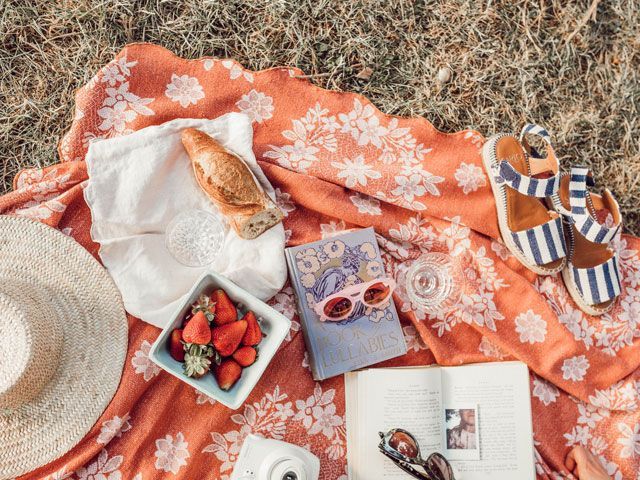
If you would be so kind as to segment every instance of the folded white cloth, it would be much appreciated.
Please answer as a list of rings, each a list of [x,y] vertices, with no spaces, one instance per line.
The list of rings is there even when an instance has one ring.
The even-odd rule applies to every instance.
[[[187,267],[174,260],[165,247],[165,230],[170,221],[180,212],[195,209],[217,212],[217,208],[202,191],[195,180],[190,160],[181,142],[180,133],[185,128],[194,127],[213,135],[222,144],[245,160],[268,194],[274,199],[274,190],[258,165],[252,150],[253,132],[250,119],[244,114],[230,113],[214,120],[194,119],[177,119],[158,126],[151,126],[125,136],[92,142],[86,156],[89,178],[84,194],[92,215],[91,236],[100,246],[99,255],[121,292],[126,310],[133,315],[159,327],[164,327],[198,278],[208,270],[220,273],[262,300],[267,300],[281,289],[286,279],[286,265],[284,257],[285,236],[282,224],[278,224],[254,240],[245,240],[239,237],[232,228],[228,229],[222,250],[212,265],[202,268]]]

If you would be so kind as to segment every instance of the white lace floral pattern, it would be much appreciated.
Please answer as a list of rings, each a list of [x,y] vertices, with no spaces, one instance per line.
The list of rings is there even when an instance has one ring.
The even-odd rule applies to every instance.
[[[101,106],[96,113],[103,120],[97,127],[108,137],[131,133],[127,125],[140,115],[149,116],[155,113],[148,105],[153,102],[155,98],[143,98],[130,91],[127,79],[131,74],[131,69],[137,65],[137,61],[128,62],[125,56],[116,61],[109,64],[98,73],[101,82],[108,85],[105,91],[106,95]]]
[[[233,80],[240,78],[242,78],[250,83],[254,83],[254,77],[252,73],[243,69],[241,65],[236,62],[232,60],[223,60],[221,63],[223,67],[229,70],[230,79]]]
[[[253,89],[242,97],[236,104],[240,111],[245,114],[248,115],[252,122],[262,123],[266,120],[272,118],[274,109],[272,96],[270,97]]]
[[[122,464],[124,459],[122,455],[117,455],[110,458],[106,449],[102,449],[98,455],[96,461],[91,463],[87,467],[82,467],[75,472],[78,480],[121,480],[122,476],[119,469]]]
[[[60,214],[66,211],[67,205],[59,198],[71,182],[70,173],[60,174],[57,168],[53,168],[45,173],[45,169],[33,169],[25,171],[18,175],[16,183],[16,189],[23,192],[31,195],[32,200],[26,202],[19,208],[15,210],[15,214],[39,220],[46,220],[50,218],[55,214]]]
[[[529,310],[517,316],[515,320],[516,326],[516,331],[520,336],[520,342],[532,344],[544,342],[547,331],[547,322],[539,315],[529,308]]]
[[[503,360],[507,355],[496,345],[490,341],[487,337],[483,336],[479,344],[478,349],[484,355],[489,358],[494,358],[499,360]]]
[[[129,431],[131,428],[131,424],[129,423],[130,417],[127,412],[123,417],[115,416],[110,420],[105,421],[102,425],[100,433],[96,441],[102,444],[108,444],[113,438],[120,437],[125,432]]]
[[[422,162],[431,149],[419,144],[407,128],[398,127],[398,119],[393,118],[383,125],[370,104],[363,105],[359,100],[355,98],[352,110],[346,113],[332,114],[318,103],[307,111],[304,117],[292,121],[292,130],[284,130],[281,135],[291,143],[280,145],[269,145],[270,150],[264,153],[264,157],[274,159],[283,167],[305,172],[320,160],[319,155],[330,155],[336,152],[339,144],[349,138],[359,146],[375,148],[379,153],[378,160],[384,164],[399,162],[402,170],[394,178],[396,186],[389,191],[390,195],[382,190],[375,194],[376,198],[417,210],[426,210],[426,204],[420,199],[427,194],[437,196],[441,195],[437,185],[445,179],[423,169]],[[368,165],[363,158],[356,156],[339,162],[332,159],[331,165],[338,170],[338,178],[344,178],[348,187],[369,185],[369,180],[377,180],[383,177],[379,169]]]
[[[478,165],[462,162],[454,174],[455,179],[458,181],[458,186],[463,189],[463,193],[466,195],[473,192],[486,185],[486,177],[483,171]]]
[[[197,78],[186,75],[182,75],[172,74],[171,81],[167,86],[165,91],[165,95],[174,102],[179,103],[182,108],[186,108],[191,105],[195,105],[201,100],[205,98],[205,93]]]
[[[276,310],[291,320],[291,327],[285,338],[286,341],[291,341],[292,337],[299,331],[301,327],[300,323],[296,320],[297,316],[297,308],[293,290],[290,286],[286,286],[283,290],[275,295],[268,303]]]
[[[294,203],[291,199],[291,195],[287,192],[283,192],[280,188],[275,188],[276,203],[278,207],[283,213],[286,218],[291,212],[293,212],[296,208]]]
[[[555,403],[560,394],[559,390],[551,383],[541,378],[534,376],[533,384],[533,388],[532,395],[540,400],[545,406],[549,406],[551,403]]]
[[[563,375],[563,379],[577,382],[579,381],[583,381],[587,371],[590,365],[588,360],[585,355],[581,355],[566,359],[565,359],[561,368]]]
[[[417,352],[421,350],[428,350],[428,346],[424,342],[422,338],[417,331],[413,325],[403,326],[403,332],[405,340],[407,347],[407,351],[412,351]]]
[[[373,197],[363,194],[357,193],[349,197],[351,201],[358,210],[359,213],[371,215],[375,216],[383,214],[380,207],[380,201]]]
[[[151,344],[147,340],[143,340],[140,346],[140,349],[135,352],[131,360],[133,366],[136,374],[142,374],[144,379],[146,382],[150,380],[160,373],[160,369],[149,357],[149,353],[151,348]]]
[[[342,220],[336,221],[338,222],[331,221],[327,224],[320,224],[321,235],[323,239],[329,238],[340,234],[346,230],[346,223]]]
[[[218,402],[216,400],[203,393],[197,390],[196,395],[196,404],[199,405],[203,405],[207,404],[214,405]]]
[[[345,179],[345,185],[349,188],[353,188],[357,185],[366,186],[369,178],[374,179],[380,178],[381,174],[377,171],[371,168],[366,162],[363,155],[359,155],[352,159],[346,158],[341,162],[332,162],[331,165],[338,170],[337,177]]]
[[[187,443],[182,432],[178,432],[175,436],[168,434],[164,437],[156,440],[156,445],[157,449],[155,453],[156,460],[155,463],[155,468],[162,471],[177,474],[180,468],[187,464],[187,460],[190,456]]]
[[[640,423],[637,423],[632,427],[624,423],[618,423],[618,429],[621,435],[617,442],[623,447],[620,453],[620,458],[628,458],[634,456],[640,456]]]

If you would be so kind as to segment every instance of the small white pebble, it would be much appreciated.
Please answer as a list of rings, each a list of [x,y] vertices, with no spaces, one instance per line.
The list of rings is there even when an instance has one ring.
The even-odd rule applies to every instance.
[[[437,80],[441,83],[446,83],[450,81],[452,74],[451,70],[447,67],[444,67],[440,68],[437,74]]]

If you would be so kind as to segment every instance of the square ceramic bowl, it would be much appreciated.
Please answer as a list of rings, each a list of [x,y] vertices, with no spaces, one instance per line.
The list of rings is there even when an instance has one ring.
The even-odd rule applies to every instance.
[[[289,331],[291,323],[289,319],[243,289],[224,277],[214,273],[208,273],[201,277],[191,290],[184,305],[177,310],[167,325],[153,344],[149,356],[152,361],[171,374],[208,396],[218,401],[231,409],[237,409],[242,405],[257,383]],[[259,356],[254,364],[243,369],[242,376],[234,386],[228,391],[221,390],[218,385],[213,375],[209,373],[199,379],[190,378],[183,374],[182,363],[173,359],[169,352],[169,341],[172,330],[181,326],[184,316],[201,294],[209,295],[218,288],[222,288],[236,305],[241,305],[238,309],[239,317],[243,316],[248,310],[252,310],[259,320],[262,331],[265,335],[259,345]]]

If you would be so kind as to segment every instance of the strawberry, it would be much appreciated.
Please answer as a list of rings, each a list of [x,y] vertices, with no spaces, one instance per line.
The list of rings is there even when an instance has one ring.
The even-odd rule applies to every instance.
[[[247,328],[243,338],[242,339],[242,344],[246,346],[254,346],[258,344],[262,339],[262,332],[259,325],[254,313],[252,311],[248,311],[243,318],[247,323]]]
[[[183,330],[188,324],[193,317],[194,316],[190,313],[186,314],[183,320],[182,327]]]
[[[182,333],[182,339],[187,343],[202,345],[208,344],[211,340],[211,332],[207,318],[203,312],[197,312],[188,322]]]
[[[233,322],[237,320],[237,311],[235,306],[224,291],[225,290],[218,289],[213,292],[211,300],[215,303],[215,317],[213,321],[215,325],[222,325]]]
[[[182,335],[182,329],[174,329],[171,334],[169,342],[169,350],[171,357],[180,362],[184,362],[184,357],[185,353],[183,344],[181,343]]]
[[[242,346],[233,353],[232,357],[239,365],[243,367],[247,367],[251,365],[255,362],[257,356],[257,352],[255,348],[250,346]]]
[[[240,344],[247,328],[247,321],[242,320],[214,327],[211,331],[212,342],[215,348],[221,356],[226,357],[232,355],[236,350]]]
[[[225,359],[219,365],[215,365],[213,372],[219,387],[223,390],[229,390],[238,380],[241,376],[242,372],[242,368],[234,359]]]

